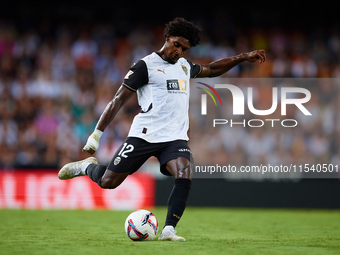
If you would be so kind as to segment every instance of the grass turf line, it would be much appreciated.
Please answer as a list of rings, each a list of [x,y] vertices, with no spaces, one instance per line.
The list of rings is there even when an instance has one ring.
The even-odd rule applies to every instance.
[[[131,211],[97,211],[75,210],[0,210],[0,254],[94,254],[102,255],[109,254],[168,254],[262,254],[340,254],[340,210],[294,210],[260,209],[200,208],[188,207],[177,228],[178,234],[186,238],[188,242],[161,242],[156,239],[151,242],[134,242],[128,239],[124,230],[124,221]],[[162,228],[165,220],[166,208],[160,207],[152,210],[159,222],[160,228]]]

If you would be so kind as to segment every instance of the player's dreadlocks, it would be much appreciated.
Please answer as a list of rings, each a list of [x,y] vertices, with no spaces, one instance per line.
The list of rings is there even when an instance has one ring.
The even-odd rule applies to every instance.
[[[165,38],[167,35],[174,36],[180,36],[185,38],[189,40],[191,47],[193,47],[200,43],[201,37],[201,29],[198,27],[192,22],[190,22],[180,17],[176,17],[174,20],[165,25],[164,36]]]

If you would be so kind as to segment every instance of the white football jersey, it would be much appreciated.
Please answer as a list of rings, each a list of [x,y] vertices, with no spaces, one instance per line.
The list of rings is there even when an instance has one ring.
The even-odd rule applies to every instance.
[[[131,67],[124,79],[123,86],[133,91],[137,91],[138,102],[141,108],[141,113],[135,116],[128,135],[130,137],[138,137],[152,143],[164,142],[178,140],[189,140],[187,133],[189,126],[189,115],[190,78],[196,77],[201,71],[202,67],[189,61],[184,58],[180,58],[174,65],[162,59],[159,54],[154,52],[139,61]]]

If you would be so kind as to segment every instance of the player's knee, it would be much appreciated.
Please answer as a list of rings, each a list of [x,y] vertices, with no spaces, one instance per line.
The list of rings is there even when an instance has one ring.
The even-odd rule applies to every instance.
[[[186,168],[184,169],[179,169],[176,174],[175,177],[177,179],[191,179],[193,174],[192,170],[190,168]]]
[[[193,164],[191,162],[187,161],[186,160],[185,164],[178,164],[177,170],[175,176],[176,179],[180,178],[185,179],[191,179],[193,174]]]

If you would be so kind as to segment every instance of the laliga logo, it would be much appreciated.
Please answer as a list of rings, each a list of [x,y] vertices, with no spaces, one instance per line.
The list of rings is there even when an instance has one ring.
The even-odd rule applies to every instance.
[[[282,87],[281,90],[281,115],[286,115],[286,109],[288,104],[294,105],[305,115],[313,115],[302,105],[308,102],[311,98],[311,94],[309,90],[303,88],[295,87]],[[244,111],[245,97],[241,89],[234,85],[228,84],[215,84],[215,88],[222,88],[227,89],[231,92],[233,100],[233,115],[244,115]],[[277,109],[278,101],[278,95],[277,88],[273,86],[272,93],[272,105],[269,109],[265,110],[261,110],[255,109],[253,102],[253,91],[251,87],[247,87],[247,103],[249,111],[254,114],[262,116],[271,114]],[[202,93],[201,98],[201,115],[207,115],[207,95]],[[264,125],[264,121],[260,119],[252,119],[247,121],[248,127],[261,127]],[[298,124],[296,120],[292,119],[288,119],[281,121],[283,127],[294,127]],[[291,99],[287,98],[287,93],[300,93],[306,96],[303,98],[297,98]],[[214,119],[213,125],[214,127],[218,124],[227,124],[229,120],[223,119]],[[211,89],[215,93],[219,100],[222,107],[222,102],[220,97],[216,90],[212,87],[208,85],[201,82],[197,82]],[[207,90],[202,88],[196,87],[206,92],[213,100],[216,107],[217,105],[216,100],[212,94]],[[244,128],[246,125],[246,120],[243,120],[243,122],[233,122],[233,120],[230,120],[231,127],[236,124],[243,124]],[[265,121],[270,121],[274,127],[274,121],[280,121],[279,119],[265,119]],[[294,122],[294,125],[285,125],[286,122]],[[254,125],[257,121],[258,125]]]

